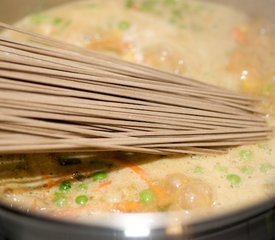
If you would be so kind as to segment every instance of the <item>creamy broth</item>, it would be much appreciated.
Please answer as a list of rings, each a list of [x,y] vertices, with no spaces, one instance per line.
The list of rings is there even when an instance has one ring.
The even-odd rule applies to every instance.
[[[273,197],[275,192],[275,138],[267,142],[229,149],[227,154],[211,156],[186,155],[169,157],[117,152],[90,154],[86,153],[17,155],[1,156],[0,162],[1,200],[12,206],[37,212],[42,212],[51,216],[89,219],[94,213],[109,212],[146,212],[183,210],[186,215],[195,216],[226,211],[246,206]],[[263,100],[258,108],[267,112],[270,125],[274,127],[274,111],[275,55],[275,44],[273,35],[265,30],[260,20],[253,20],[240,11],[223,6],[199,1],[154,0],[102,1],[91,0],[72,3],[43,12],[36,13],[21,20],[17,25],[30,30],[84,47],[100,51],[130,61],[155,67],[237,91],[261,96]],[[13,33],[12,37],[20,37]],[[8,32],[3,34],[12,35]]]

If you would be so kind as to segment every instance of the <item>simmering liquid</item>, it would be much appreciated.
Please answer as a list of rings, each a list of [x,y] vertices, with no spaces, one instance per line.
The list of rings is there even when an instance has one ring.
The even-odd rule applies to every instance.
[[[118,213],[131,212],[181,211],[188,216],[200,216],[223,212],[253,204],[275,196],[275,139],[266,142],[229,149],[227,154],[213,156],[193,155],[184,155],[170,157],[118,152],[94,153],[7,155],[0,156],[0,199],[11,206],[29,211],[39,212],[52,216],[87,220],[95,214],[106,212]],[[232,90],[263,97],[258,108],[267,112],[270,125],[274,126],[274,113],[275,99],[273,94],[275,85],[275,39],[262,22],[251,18],[241,11],[224,6],[205,2],[186,0],[181,1],[173,0],[117,0],[101,1],[92,0],[71,3],[43,12],[35,13],[19,21],[17,26],[93,50],[101,51],[116,57],[190,77]],[[7,32],[5,34],[16,38],[21,36]]]

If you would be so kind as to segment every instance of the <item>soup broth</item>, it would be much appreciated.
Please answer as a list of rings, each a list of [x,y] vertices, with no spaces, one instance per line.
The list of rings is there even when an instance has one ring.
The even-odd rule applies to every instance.
[[[0,159],[0,184],[1,200],[13,207],[59,217],[88,220],[95,214],[107,212],[117,213],[134,212],[182,211],[187,216],[201,216],[237,209],[273,197],[275,192],[275,138],[267,142],[228,149],[227,154],[206,156],[202,155],[158,156],[120,152],[45,154],[3,155]],[[230,90],[261,96],[262,100],[258,107],[268,113],[267,117],[270,125],[274,127],[274,121],[275,45],[274,38],[261,20],[252,19],[241,11],[224,6],[207,2],[188,0],[179,1],[175,0],[114,0],[104,1],[89,0],[72,3],[30,15],[18,22],[17,26],[86,48],[100,51],[125,60],[147,65],[224,87]],[[8,32],[3,33],[17,39],[21,36]]]

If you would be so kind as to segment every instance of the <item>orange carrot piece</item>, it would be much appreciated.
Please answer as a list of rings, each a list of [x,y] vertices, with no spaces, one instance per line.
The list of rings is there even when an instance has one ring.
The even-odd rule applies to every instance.
[[[122,52],[129,49],[131,46],[131,44],[127,42],[126,42],[121,39],[117,37],[112,37],[110,38],[104,38],[99,40],[95,40],[91,42],[88,46],[89,48],[96,49],[103,49],[111,51],[120,52]]]
[[[55,180],[49,175],[43,175],[42,178],[44,178],[47,182],[47,188],[49,189],[60,184],[61,182],[65,181],[72,180],[72,177],[73,173],[67,175],[65,175],[61,177],[57,180]],[[81,172],[81,174],[85,175],[83,176],[88,176],[90,175],[90,171],[86,171],[88,172]]]
[[[123,202],[117,203],[112,206],[112,211],[127,212],[134,212],[139,211],[141,207],[139,203],[134,201],[126,201],[128,202]]]
[[[166,197],[166,195],[164,191],[152,182],[150,178],[146,172],[140,167],[136,164],[128,160],[115,160],[118,162],[122,165],[129,168],[139,176],[149,187],[156,195],[158,198],[162,199]]]
[[[33,211],[35,211],[37,207],[37,199],[33,199],[31,207],[32,212]]]
[[[96,189],[99,190],[104,188],[110,185],[112,182],[110,179],[109,181],[105,181],[99,184]]]
[[[48,213],[51,215],[57,217],[78,217],[82,212],[87,210],[88,208],[86,206],[82,206],[80,207],[76,207],[78,208],[72,207],[70,207],[70,208],[57,211],[52,211]]]
[[[62,182],[70,179],[71,178],[71,174],[70,176],[64,176],[58,179],[59,180],[54,180],[51,176],[47,175],[43,175],[42,177],[47,181],[47,188],[49,189],[55,186],[56,186]]]
[[[56,186],[63,182],[64,181],[68,180],[72,177],[70,176],[66,176],[62,177],[55,181],[54,185],[51,187]]]
[[[244,31],[237,27],[237,28],[234,29],[233,32],[234,39],[239,43],[241,44],[245,44],[248,43],[248,37],[245,31]]]
[[[42,178],[44,178],[47,182],[47,188],[51,188],[51,185],[52,187],[55,183],[55,181],[48,175],[43,175]]]

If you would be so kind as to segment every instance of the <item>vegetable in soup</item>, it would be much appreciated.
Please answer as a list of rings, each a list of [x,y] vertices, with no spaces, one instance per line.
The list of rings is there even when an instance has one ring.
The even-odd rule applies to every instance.
[[[187,216],[201,216],[243,207],[275,196],[275,137],[268,142],[229,149],[227,154],[210,156],[183,155],[170,157],[118,152],[84,153],[13,155],[0,156],[0,183],[1,200],[12,206],[31,211],[39,212],[52,216],[87,220],[96,213],[109,212],[118,213],[131,212],[182,211]],[[151,66],[224,87],[228,89],[263,97],[259,108],[267,112],[270,125],[274,127],[274,120],[275,48],[274,37],[260,20],[252,19],[241,11],[217,4],[192,0],[130,0],[116,0],[102,1],[90,0],[67,4],[47,11],[32,14],[18,22],[18,26],[87,48],[103,52],[130,61]],[[14,33],[12,37],[21,37]]]

